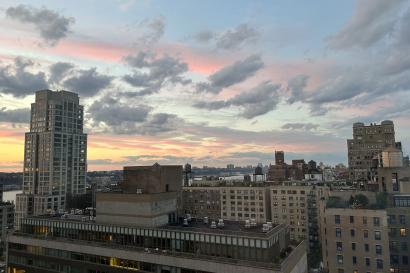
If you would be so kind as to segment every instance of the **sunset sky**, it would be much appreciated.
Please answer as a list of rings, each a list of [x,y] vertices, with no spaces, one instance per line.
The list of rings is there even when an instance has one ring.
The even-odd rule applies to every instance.
[[[284,150],[287,161],[298,158],[333,164],[347,161],[346,139],[352,136],[352,122],[361,121],[367,123],[390,119],[395,122],[397,140],[403,143],[404,153],[408,154],[410,143],[410,1],[399,0],[289,1],[188,1],[120,0],[24,1],[2,0],[0,4],[0,171],[22,171],[24,134],[28,129],[30,103],[34,102],[34,92],[39,89],[66,90],[78,92],[86,111],[86,132],[88,136],[88,170],[121,169],[123,165],[170,164],[191,163],[195,166],[225,166],[229,163],[243,165],[274,162],[274,150]]]

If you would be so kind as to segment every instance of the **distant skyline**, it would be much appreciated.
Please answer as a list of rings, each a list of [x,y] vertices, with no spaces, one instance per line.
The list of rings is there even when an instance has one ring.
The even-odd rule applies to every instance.
[[[21,1],[3,0],[0,4],[0,171],[22,171],[24,147],[24,132],[28,131],[30,105],[34,100],[34,92],[40,89],[67,90],[78,93],[86,111],[85,130],[88,134],[88,167],[89,171],[121,169],[123,165],[170,164],[184,164],[188,162],[195,166],[253,165],[274,163],[274,150],[284,150],[286,161],[297,158],[332,164],[347,163],[346,139],[352,137],[352,124],[358,121],[369,123],[389,119],[395,121],[396,141],[402,141],[405,156],[410,152],[410,0],[280,1],[162,1],[146,0]]]

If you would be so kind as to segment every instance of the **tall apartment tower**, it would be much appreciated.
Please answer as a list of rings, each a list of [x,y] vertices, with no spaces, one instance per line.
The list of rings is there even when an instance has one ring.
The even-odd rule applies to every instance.
[[[75,92],[42,90],[35,93],[35,103],[31,103],[31,114],[30,131],[25,134],[23,181],[23,193],[18,195],[16,199],[16,225],[24,217],[42,214],[66,209],[67,198],[85,193],[86,181],[87,135],[83,133],[83,106],[79,104],[79,97]]]
[[[393,121],[385,120],[380,125],[372,124],[365,126],[364,123],[358,122],[353,124],[353,139],[347,139],[348,153],[349,177],[351,181],[366,183],[371,180],[371,172],[373,159],[379,155],[386,147],[393,147],[396,145],[395,140],[395,134]]]

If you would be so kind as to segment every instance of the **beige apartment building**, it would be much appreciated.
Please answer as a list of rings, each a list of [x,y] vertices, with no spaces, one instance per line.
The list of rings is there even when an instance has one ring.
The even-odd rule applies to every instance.
[[[322,252],[324,265],[328,272],[343,273],[351,272],[355,273],[362,272],[370,272],[375,273],[390,272],[389,232],[388,227],[386,210],[359,209],[347,208],[324,208],[321,220],[322,230],[321,234],[322,238]]]
[[[256,186],[254,187],[225,187],[221,188],[221,214],[223,219],[239,221],[243,221],[253,219],[258,223],[265,223],[270,220],[270,208],[268,194],[268,187],[262,186]]]
[[[272,222],[275,224],[284,223],[290,225],[291,235],[291,239],[299,241],[300,240],[309,240],[309,247],[318,247],[320,238],[319,239],[318,203],[321,198],[326,198],[328,194],[328,188],[310,185],[290,185],[272,186],[269,191],[270,193],[270,200],[272,217]]]
[[[207,217],[210,219],[220,218],[225,220],[244,221],[253,219],[256,223],[261,224],[271,220],[269,192],[269,187],[265,186],[220,186],[216,185],[211,187],[184,187],[182,193],[182,203],[181,214],[185,215],[189,213],[191,217],[201,219]]]

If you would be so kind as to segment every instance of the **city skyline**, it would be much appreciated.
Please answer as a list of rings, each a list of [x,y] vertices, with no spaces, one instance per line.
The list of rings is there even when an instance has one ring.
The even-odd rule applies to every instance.
[[[335,3],[321,1],[301,4],[235,1],[196,3],[180,1],[175,4],[148,1],[116,0],[99,2],[86,0],[78,10],[79,2],[6,1],[0,5],[0,41],[0,171],[21,171],[23,167],[24,133],[29,127],[30,107],[35,91],[42,89],[65,90],[78,93],[85,110],[85,133],[89,134],[88,155],[88,170],[105,170],[120,169],[124,165],[148,165],[154,162],[216,166],[243,165],[274,162],[274,150],[285,150],[287,162],[300,157],[333,164],[347,161],[346,139],[351,137],[352,124],[358,121],[368,123],[391,119],[395,123],[397,139],[403,142],[404,154],[408,154],[410,130],[409,107],[410,67],[408,59],[409,1],[346,1]]]

